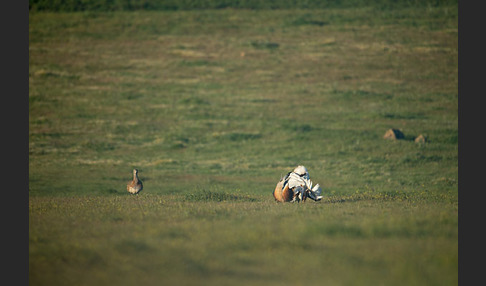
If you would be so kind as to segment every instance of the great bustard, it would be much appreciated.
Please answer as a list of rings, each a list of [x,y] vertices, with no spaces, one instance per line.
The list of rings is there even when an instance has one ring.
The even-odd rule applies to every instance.
[[[273,190],[273,195],[276,201],[283,202],[296,202],[305,201],[307,197],[311,198],[313,200],[318,201],[322,199],[320,186],[317,183],[313,188],[310,178],[309,174],[306,168],[300,165],[295,168],[292,172],[287,173],[287,175],[278,182],[274,191]]]
[[[133,180],[127,183],[127,191],[132,194],[136,194],[140,192],[143,188],[143,186],[142,182],[138,177],[138,171],[137,169],[133,169]]]

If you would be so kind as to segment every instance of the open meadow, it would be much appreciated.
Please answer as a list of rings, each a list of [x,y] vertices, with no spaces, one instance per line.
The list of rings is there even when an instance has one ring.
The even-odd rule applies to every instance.
[[[458,285],[458,5],[380,9],[370,7],[315,9],[221,9],[181,11],[29,12],[29,285]],[[271,194],[280,178],[299,164],[306,166],[313,182],[322,185],[324,199],[297,204],[275,202]],[[145,187],[139,195],[130,195],[125,189],[135,167]],[[386,140],[382,137],[389,128],[399,128],[406,136],[400,140]],[[428,137],[425,143],[413,142],[420,133]]]

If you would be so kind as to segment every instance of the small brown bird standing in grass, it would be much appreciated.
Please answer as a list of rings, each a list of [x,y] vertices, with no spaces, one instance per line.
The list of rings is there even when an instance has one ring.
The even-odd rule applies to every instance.
[[[143,188],[143,186],[142,182],[138,177],[138,171],[139,170],[135,169],[133,171],[133,180],[128,183],[127,187],[127,191],[132,194],[136,194],[140,192]]]

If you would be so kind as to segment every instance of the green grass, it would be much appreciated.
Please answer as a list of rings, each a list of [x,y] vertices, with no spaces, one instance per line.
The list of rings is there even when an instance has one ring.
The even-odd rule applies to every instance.
[[[29,11],[50,11],[63,12],[86,11],[92,12],[123,11],[155,10],[164,11],[189,10],[212,9],[250,9],[254,10],[267,9],[318,9],[341,8],[351,8],[372,6],[382,10],[397,9],[411,7],[426,9],[427,8],[457,5],[457,0],[444,0],[440,1],[432,0],[413,1],[405,0],[377,0],[373,1],[361,0],[342,0],[338,1],[326,0],[315,1],[299,0],[269,0],[265,1],[251,0],[242,0],[238,1],[224,0],[149,0],[139,1],[135,0],[131,1],[120,0],[102,1],[93,0],[73,1],[29,0]]]
[[[167,12],[51,13],[29,13],[29,282],[33,285],[202,285],[458,285],[458,221],[457,6],[376,10],[369,7],[317,10],[210,10]],[[278,180],[300,163],[307,167],[314,183],[322,185],[324,200],[299,204],[275,204],[271,194]],[[133,168],[138,168],[145,189],[135,197],[125,191]],[[389,127],[403,130],[406,139],[392,142],[381,138]],[[429,142],[419,145],[412,140],[421,133],[427,136]]]
[[[267,197],[254,200],[232,198],[221,202],[222,194],[212,193],[216,200],[195,194],[189,199],[145,193],[138,196],[116,194],[109,196],[57,198],[36,198],[30,205],[30,279],[33,284],[133,285],[133,284],[156,285],[164,284],[193,285],[229,284],[240,285],[295,285],[301,283],[316,285],[365,285],[379,283],[386,285],[434,284],[457,285],[457,203],[445,202],[442,198],[421,200],[418,196],[402,197],[372,197],[332,200],[333,196],[320,203],[292,204],[277,204]]]

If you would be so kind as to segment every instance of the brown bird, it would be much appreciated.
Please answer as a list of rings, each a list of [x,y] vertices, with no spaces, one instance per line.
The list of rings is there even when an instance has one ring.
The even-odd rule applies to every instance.
[[[127,191],[132,194],[136,194],[140,192],[143,188],[143,186],[142,182],[138,177],[138,171],[137,169],[133,169],[133,180],[127,183]]]
[[[283,202],[291,202],[294,196],[294,192],[293,191],[289,189],[288,180],[288,174],[286,177],[281,179],[278,183],[273,193],[273,195],[276,201]]]

